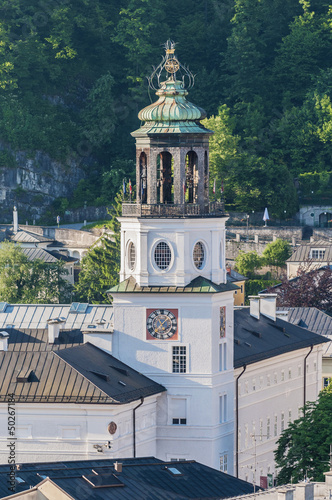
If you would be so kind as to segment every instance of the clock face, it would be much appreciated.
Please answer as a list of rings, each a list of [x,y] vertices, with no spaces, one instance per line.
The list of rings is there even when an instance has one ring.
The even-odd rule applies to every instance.
[[[147,309],[147,321],[146,325],[147,331],[147,339],[161,339],[166,340],[171,338],[173,339],[177,339],[177,310],[159,309],[155,310]]]

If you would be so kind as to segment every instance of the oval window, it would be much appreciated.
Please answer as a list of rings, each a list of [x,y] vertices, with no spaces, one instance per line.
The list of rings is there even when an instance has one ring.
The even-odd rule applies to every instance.
[[[166,242],[159,242],[155,248],[154,257],[156,265],[160,270],[164,270],[168,268],[171,262],[171,256],[172,258],[171,250],[169,246]]]
[[[130,242],[128,248],[128,265],[130,270],[133,271],[135,267],[136,259],[136,250],[135,246],[133,242]]]
[[[205,255],[205,251],[204,246],[202,242],[197,242],[194,247],[193,254],[193,258],[195,266],[198,269],[202,269],[202,268],[204,265]]]

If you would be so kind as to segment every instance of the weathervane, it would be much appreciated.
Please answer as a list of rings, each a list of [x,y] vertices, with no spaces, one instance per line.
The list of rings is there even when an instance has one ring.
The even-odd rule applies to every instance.
[[[148,80],[150,88],[157,90],[160,88],[160,81],[162,77],[163,72],[166,71],[168,80],[176,81],[178,77],[177,78],[177,73],[180,73],[180,78],[182,81],[182,85],[184,89],[185,85],[185,79],[188,78],[188,83],[187,88],[193,87],[194,83],[194,76],[188,68],[180,63],[175,55],[175,42],[168,40],[164,45],[165,50],[166,54],[163,57],[161,63],[155,68],[153,65],[153,71]],[[154,80],[156,79],[158,86],[155,85]]]

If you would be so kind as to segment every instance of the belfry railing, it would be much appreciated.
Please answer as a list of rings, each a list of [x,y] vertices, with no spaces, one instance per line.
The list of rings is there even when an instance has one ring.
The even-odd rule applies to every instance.
[[[144,204],[135,202],[129,203],[125,201],[122,205],[122,216],[147,217],[159,218],[166,217],[218,217],[225,215],[224,205],[224,201],[214,201],[203,205],[190,203],[178,204]]]

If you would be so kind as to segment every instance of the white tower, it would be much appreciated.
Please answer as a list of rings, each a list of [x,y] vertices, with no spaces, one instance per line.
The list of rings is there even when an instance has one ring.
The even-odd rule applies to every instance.
[[[173,42],[166,42],[166,56],[150,78],[150,87],[156,79],[158,101],[142,110],[138,116],[145,124],[132,134],[136,139],[137,163],[137,200],[133,203],[123,203],[121,222],[121,283],[109,291],[113,298],[114,320],[113,355],[165,386],[168,391],[161,397],[156,413],[158,428],[156,455],[162,459],[195,459],[212,467],[233,470],[233,442],[234,438],[233,405],[233,290],[237,287],[227,283],[225,267],[225,215],[222,201],[209,201],[209,168],[208,164],[209,136],[212,132],[203,127],[199,121],[205,117],[205,111],[186,100],[185,76],[192,85],[193,78],[190,72],[177,61]],[[160,81],[165,72],[167,80]],[[138,444],[138,453],[144,455]]]

